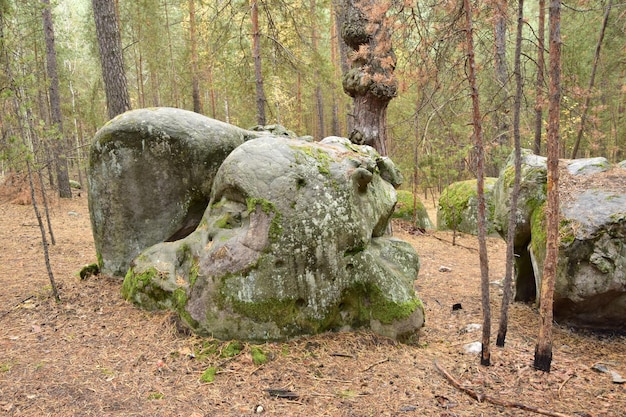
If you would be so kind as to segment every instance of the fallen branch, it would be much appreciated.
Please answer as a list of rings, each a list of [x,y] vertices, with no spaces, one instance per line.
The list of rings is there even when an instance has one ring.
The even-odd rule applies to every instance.
[[[372,364],[366,368],[361,371],[364,372],[365,372],[371,369],[376,366],[386,362],[389,362],[390,360],[388,356],[387,358],[377,362],[373,364]]]
[[[551,411],[519,403],[502,400],[485,394],[478,393],[470,388],[460,384],[454,377],[438,364],[437,360],[435,360],[434,364],[437,370],[444,375],[449,382],[457,389],[465,393],[479,402],[488,402],[495,405],[512,408],[516,408],[544,415],[555,417],[571,417],[570,415]]]
[[[432,237],[444,243],[451,244],[449,245],[455,246],[466,249],[471,251],[478,252],[478,249],[460,244],[455,242],[451,242],[445,239],[439,237],[433,234],[426,233],[425,235],[431,237]]]

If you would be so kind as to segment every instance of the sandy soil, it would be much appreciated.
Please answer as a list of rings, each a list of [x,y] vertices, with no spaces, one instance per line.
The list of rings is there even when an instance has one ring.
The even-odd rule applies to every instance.
[[[55,303],[45,267],[40,232],[31,206],[14,205],[0,198],[0,416],[246,416],[255,414],[274,416],[525,416],[534,412],[476,400],[452,385],[434,366],[435,361],[462,385],[505,404],[516,403],[561,416],[626,416],[626,387],[612,382],[610,374],[593,371],[593,365],[602,364],[626,377],[626,336],[581,333],[556,325],[551,373],[546,374],[532,368],[539,315],[532,305],[512,304],[506,348],[492,347],[491,367],[480,366],[478,354],[464,354],[463,345],[480,340],[481,331],[466,331],[468,325],[482,322],[477,244],[475,236],[459,236],[455,247],[450,232],[409,233],[396,223],[396,234],[414,245],[421,257],[421,270],[415,286],[425,305],[427,322],[416,345],[403,345],[367,332],[325,334],[284,343],[270,343],[260,346],[269,361],[257,366],[253,361],[249,344],[239,354],[227,358],[228,342],[199,338],[179,332],[168,312],[143,312],[120,298],[120,279],[99,275],[81,281],[77,274],[83,265],[96,261],[85,194],[74,199],[52,202],[51,218],[56,244],[50,247],[51,263],[62,301]],[[489,245],[493,342],[497,328],[502,290],[498,283],[504,275],[504,242],[492,237]],[[218,368],[213,383],[201,383],[201,376],[208,367]],[[268,390],[285,394],[291,398],[273,398]],[[462,310],[452,311],[454,303],[461,303]],[[441,265],[450,268],[451,272],[438,272]]]

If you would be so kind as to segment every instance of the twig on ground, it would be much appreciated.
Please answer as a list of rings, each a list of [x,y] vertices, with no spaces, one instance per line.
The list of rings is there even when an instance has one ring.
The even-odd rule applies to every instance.
[[[350,358],[354,358],[354,355],[341,353],[331,353],[330,356],[339,357]]]
[[[563,388],[567,383],[569,381],[575,376],[575,374],[571,374],[559,387],[558,392],[558,397],[561,398],[561,392]]]
[[[435,359],[434,364],[437,370],[445,376],[446,378],[454,387],[480,402],[485,401],[495,405],[513,408],[518,408],[523,410],[554,417],[571,417],[570,415],[557,412],[554,412],[519,403],[502,400],[494,397],[479,393],[468,387],[461,385],[454,377],[438,364],[437,360]]]
[[[387,358],[372,364],[366,368],[361,371],[364,372],[365,372],[375,367],[376,366],[386,362],[389,362],[390,360],[388,356]]]
[[[451,245],[460,247],[469,250],[476,252],[479,250],[476,248],[466,246],[455,242],[451,242],[442,238],[439,237],[433,234],[426,233],[426,235],[434,238],[442,242],[447,243]]]
[[[0,318],[2,318],[9,314],[12,311],[18,306],[28,300],[34,298],[34,295],[31,295],[23,299],[17,303],[12,307],[11,308],[0,315]]]

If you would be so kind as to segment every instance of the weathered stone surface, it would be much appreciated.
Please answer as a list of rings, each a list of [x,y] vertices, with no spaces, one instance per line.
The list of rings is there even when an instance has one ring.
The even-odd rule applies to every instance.
[[[626,160],[620,162],[616,165],[621,168],[626,169]]]
[[[126,276],[123,287],[124,296],[147,309],[162,308],[176,310],[184,322],[196,332],[224,339],[275,340],[326,331],[365,327],[390,337],[402,339],[413,337],[424,322],[423,309],[413,287],[419,267],[419,259],[412,246],[407,243],[384,235],[396,201],[394,186],[382,178],[381,169],[396,170],[389,160],[384,163],[372,148],[352,145],[347,139],[331,138],[320,144],[272,136],[248,141],[233,151],[225,160],[216,175],[210,203],[197,230],[182,240],[157,244],[138,255]]]
[[[570,161],[567,165],[567,169],[570,174],[575,175],[581,175],[592,174],[606,171],[610,169],[611,165],[606,158],[602,157],[592,158],[578,159]]]
[[[170,108],[138,109],[125,113],[110,121],[96,133],[91,146],[88,172],[89,202],[94,239],[101,270],[107,274],[124,276],[132,259],[142,250],[158,242],[177,239],[193,231],[199,222],[208,203],[214,175],[226,156],[248,137],[261,135],[188,111]]]
[[[474,179],[452,183],[444,189],[440,197],[437,208],[437,228],[440,230],[455,230],[464,233],[476,235],[478,231],[477,220],[478,205],[477,190],[477,181]],[[487,233],[491,234],[495,232],[492,222],[493,214],[493,192],[497,179],[488,177],[485,180],[484,194],[485,198],[486,226]]]
[[[514,242],[515,247],[524,247],[529,244],[531,233],[530,220],[533,212],[546,200],[547,162],[545,157],[535,155],[529,149],[521,149],[521,171],[520,188],[516,218],[516,230]],[[515,174],[514,161],[514,155],[511,154],[494,187],[493,195],[494,211],[493,221],[495,230],[506,240],[510,213],[511,194],[513,190]]]
[[[583,160],[561,160],[560,177],[560,239],[554,300],[554,315],[558,322],[604,329],[626,329],[626,171],[616,167],[607,166],[601,157]],[[541,202],[531,211],[527,209],[535,204],[526,202],[519,214],[518,224],[529,225],[530,233],[516,234],[516,300],[533,301],[538,296],[545,256],[545,188],[536,180],[541,175],[533,175],[528,182],[522,177],[522,190],[544,190],[544,196],[538,195],[535,191],[529,194],[533,200]],[[497,201],[496,210],[509,199],[503,194]],[[528,172],[537,168],[537,163],[530,167],[522,167]],[[504,174],[511,164],[504,168]]]
[[[393,217],[407,221],[412,223],[414,227],[425,229],[433,229],[434,225],[430,219],[427,211],[420,198],[416,196],[416,203],[414,208],[414,196],[412,192],[403,190],[397,190],[397,197],[398,201],[393,216]]]

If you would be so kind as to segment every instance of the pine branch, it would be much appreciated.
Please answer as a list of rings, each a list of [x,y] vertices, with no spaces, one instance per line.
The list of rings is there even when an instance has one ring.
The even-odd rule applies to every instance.
[[[520,403],[507,401],[484,394],[478,393],[472,389],[461,384],[448,372],[443,367],[439,365],[437,360],[435,358],[434,365],[438,371],[444,375],[451,385],[468,395],[479,402],[487,402],[496,405],[511,408],[516,408],[544,415],[555,417],[571,417],[570,415],[558,412],[555,412],[535,407]]]

